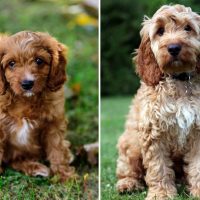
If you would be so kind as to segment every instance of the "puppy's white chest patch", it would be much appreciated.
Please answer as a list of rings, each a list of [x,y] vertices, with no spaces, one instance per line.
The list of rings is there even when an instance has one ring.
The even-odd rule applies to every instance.
[[[17,142],[21,144],[22,145],[26,145],[28,142],[30,135],[31,130],[33,129],[33,125],[25,119],[23,117],[22,121],[22,125],[18,130],[16,134],[16,136]]]

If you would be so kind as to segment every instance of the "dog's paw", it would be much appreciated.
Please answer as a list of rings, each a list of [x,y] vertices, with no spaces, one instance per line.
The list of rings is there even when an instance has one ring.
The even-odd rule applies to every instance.
[[[118,180],[118,181],[116,185],[117,191],[121,193],[126,192],[130,192],[134,190],[140,190],[144,189],[144,187],[142,183],[141,183],[137,180],[133,178],[128,177]]]
[[[144,199],[147,200],[167,200],[175,198],[176,194],[177,196],[177,191],[175,187],[171,185],[167,185],[170,187],[164,189],[164,188],[158,186],[153,188],[149,188],[149,190],[146,198]]]
[[[190,194],[194,197],[200,197],[200,188],[198,187],[193,187],[188,190],[190,190]]]
[[[169,196],[165,194],[159,194],[151,193],[150,195],[149,193],[145,199],[146,200],[166,200],[175,199],[173,198],[177,195],[171,195]]]

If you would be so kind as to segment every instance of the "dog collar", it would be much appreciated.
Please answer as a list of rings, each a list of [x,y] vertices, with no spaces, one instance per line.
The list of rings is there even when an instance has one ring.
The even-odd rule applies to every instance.
[[[172,74],[172,79],[178,80],[181,81],[188,81],[194,77],[194,75],[190,73],[184,72],[183,73],[177,74]]]

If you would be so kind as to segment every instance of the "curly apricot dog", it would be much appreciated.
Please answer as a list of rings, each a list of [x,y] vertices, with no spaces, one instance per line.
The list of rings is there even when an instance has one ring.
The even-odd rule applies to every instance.
[[[196,197],[200,197],[200,73],[200,16],[192,11],[191,8],[180,5],[169,6],[164,5],[156,12],[151,19],[147,18],[145,19],[141,33],[142,40],[135,58],[138,73],[142,80],[141,86],[136,95],[130,109],[124,134],[120,138],[118,143],[119,157],[117,163],[117,178],[118,176],[117,188],[119,192],[129,191],[142,188],[142,183],[145,178],[148,189],[147,200],[156,199],[162,200],[175,197],[177,193],[175,182],[176,170],[178,168],[178,172],[183,169],[190,194]]]

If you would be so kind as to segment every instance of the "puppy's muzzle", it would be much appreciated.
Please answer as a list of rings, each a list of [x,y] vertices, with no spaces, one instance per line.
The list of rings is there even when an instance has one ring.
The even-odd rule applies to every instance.
[[[168,52],[169,52],[171,56],[176,57],[174,56],[178,56],[179,52],[180,54],[181,48],[182,48],[180,44],[170,44],[169,46],[168,44],[167,50],[168,48]]]
[[[30,80],[24,80],[21,82],[21,86],[24,90],[28,90],[32,89],[33,85],[34,85],[34,81]]]

